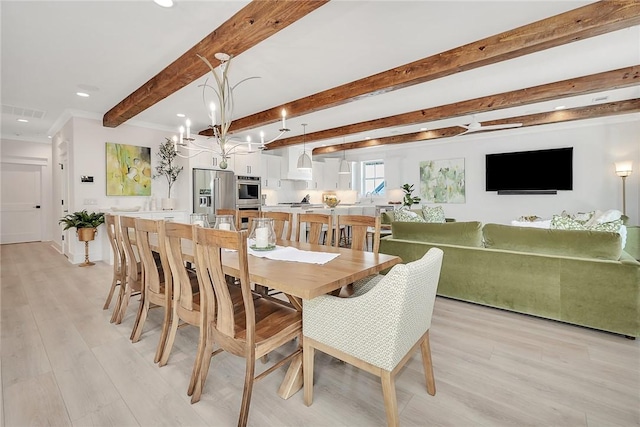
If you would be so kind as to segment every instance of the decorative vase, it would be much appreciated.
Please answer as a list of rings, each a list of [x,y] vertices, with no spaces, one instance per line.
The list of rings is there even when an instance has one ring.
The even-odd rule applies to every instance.
[[[169,198],[163,198],[161,202],[162,210],[173,210],[175,209],[176,201],[175,199]]]
[[[274,229],[274,219],[270,218],[254,218],[252,222],[252,229],[249,235],[250,248],[256,250],[268,250],[275,249],[276,245],[276,237]]]

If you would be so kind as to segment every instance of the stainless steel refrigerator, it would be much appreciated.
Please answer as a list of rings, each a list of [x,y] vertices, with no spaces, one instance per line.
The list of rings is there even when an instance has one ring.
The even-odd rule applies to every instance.
[[[193,212],[207,214],[211,227],[214,223],[216,210],[221,209],[236,209],[236,197],[235,176],[233,171],[226,171],[211,169],[193,168]]]

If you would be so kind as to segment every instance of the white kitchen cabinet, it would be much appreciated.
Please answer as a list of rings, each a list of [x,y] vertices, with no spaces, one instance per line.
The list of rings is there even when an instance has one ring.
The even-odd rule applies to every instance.
[[[349,190],[353,189],[352,180],[352,175],[351,173],[349,174],[345,174],[337,175],[338,177],[338,189],[343,190]]]
[[[340,189],[339,184],[339,159],[325,159],[323,175],[323,187],[322,189],[330,191]]]
[[[261,159],[262,188],[275,189],[281,188],[281,173],[282,157],[273,155],[262,154]]]
[[[320,190],[324,189],[324,183],[323,179],[325,162],[321,162],[313,161],[312,164],[312,178],[307,187],[309,189],[316,190]]]
[[[261,176],[261,158],[262,154],[260,150],[255,152],[241,154],[237,153],[233,155],[234,164],[233,165],[233,170],[236,175],[251,176]]]

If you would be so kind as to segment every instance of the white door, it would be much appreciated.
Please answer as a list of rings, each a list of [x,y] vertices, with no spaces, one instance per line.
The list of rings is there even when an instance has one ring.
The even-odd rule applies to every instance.
[[[41,210],[41,166],[32,165],[10,164],[4,163],[1,168],[0,236],[0,244],[41,241],[41,229],[42,225]]]

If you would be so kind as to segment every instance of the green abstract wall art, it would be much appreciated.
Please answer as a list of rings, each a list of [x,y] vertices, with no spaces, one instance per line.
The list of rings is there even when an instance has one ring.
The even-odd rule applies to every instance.
[[[106,142],[106,180],[107,188],[106,192],[107,196],[151,196],[152,169],[151,168],[151,148],[145,147]]]
[[[459,159],[432,160],[420,162],[420,194],[423,203],[465,203],[465,177],[464,158],[457,158]]]

